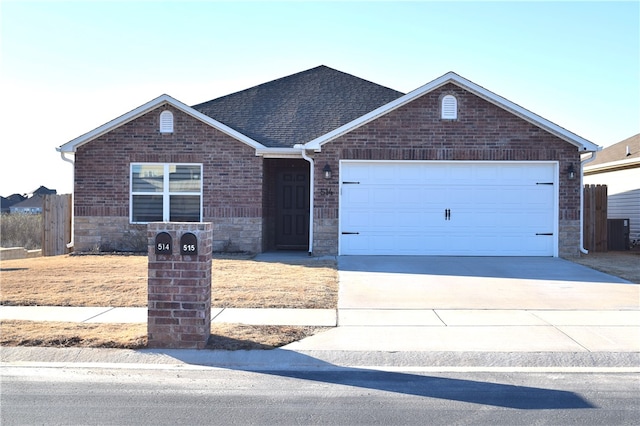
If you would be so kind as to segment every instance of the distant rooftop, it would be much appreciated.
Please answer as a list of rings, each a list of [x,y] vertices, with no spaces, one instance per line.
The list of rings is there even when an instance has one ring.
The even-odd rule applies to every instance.
[[[593,162],[589,163],[585,166],[590,167],[607,163],[629,159],[640,158],[640,133],[622,141],[605,148],[601,151],[597,153],[596,158]]]

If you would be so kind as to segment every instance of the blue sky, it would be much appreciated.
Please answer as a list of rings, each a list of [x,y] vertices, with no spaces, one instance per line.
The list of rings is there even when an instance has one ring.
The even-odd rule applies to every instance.
[[[0,4],[0,108],[2,128],[2,166],[0,170],[0,195],[29,192],[41,185],[66,193],[72,191],[72,166],[62,161],[54,148],[164,93],[191,105],[323,64],[403,92],[411,91],[451,70],[460,75],[603,147],[640,133],[640,3],[636,1],[618,2],[480,2],[377,1],[325,2],[111,1],[107,2],[2,0]]]

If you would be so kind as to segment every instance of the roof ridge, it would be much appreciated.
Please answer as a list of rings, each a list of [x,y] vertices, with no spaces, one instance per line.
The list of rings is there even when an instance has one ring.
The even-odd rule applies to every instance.
[[[301,76],[304,74],[310,74],[314,71],[325,70],[329,70],[333,72],[339,73],[349,77],[357,79],[367,83],[376,85],[383,88],[397,92],[403,95],[406,94],[397,90],[349,73],[337,69],[323,64],[311,68],[261,83],[257,85],[234,92],[190,106],[195,109],[202,107],[209,103],[221,100],[231,96],[237,95],[246,92],[257,90],[268,85],[276,83],[286,79],[293,79]]]
[[[274,83],[279,81],[285,79],[297,76],[324,67],[331,69],[331,68],[324,65],[320,65],[315,67],[288,75],[280,77],[243,89],[215,98],[191,106],[192,108],[196,108],[202,106],[211,102],[216,101],[248,91],[255,90],[266,85]]]
[[[403,93],[325,65],[320,65],[303,71],[273,80],[196,105],[191,108],[224,124],[268,147],[291,147],[298,143],[305,143],[380,106],[404,95]]]

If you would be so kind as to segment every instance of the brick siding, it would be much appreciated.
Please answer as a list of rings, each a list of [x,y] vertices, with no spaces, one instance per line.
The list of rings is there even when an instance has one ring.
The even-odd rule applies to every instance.
[[[255,150],[243,143],[166,104],[157,108],[79,147],[76,154],[74,199],[76,251],[85,251],[105,247],[118,250],[127,245],[132,233],[140,232],[140,225],[129,225],[129,208],[130,164],[136,162],[182,163],[203,163],[203,221],[214,223],[214,250],[228,249],[234,251],[258,252],[261,248],[262,222],[262,159],[255,156]],[[159,130],[159,114],[167,108],[174,114],[174,133],[162,135]]]
[[[575,146],[556,137],[542,129],[452,84],[447,84],[395,110],[325,144],[320,152],[315,155],[315,173],[314,251],[320,254],[338,254],[338,206],[339,160],[344,159],[371,160],[425,160],[536,161],[558,161],[560,170],[559,207],[559,255],[564,256],[578,255],[579,237],[580,187],[579,179],[569,180],[565,171],[572,162],[577,170],[580,160],[579,152]],[[458,120],[440,120],[440,99],[447,94],[455,95],[458,101]],[[329,164],[333,172],[333,178],[328,181],[322,178],[321,171],[325,164]],[[333,193],[328,196],[320,196],[321,193]]]

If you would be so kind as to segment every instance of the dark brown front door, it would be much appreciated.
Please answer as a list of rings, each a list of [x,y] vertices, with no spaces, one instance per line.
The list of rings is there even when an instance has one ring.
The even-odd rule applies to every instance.
[[[278,172],[277,186],[276,237],[276,247],[279,249],[307,249],[309,240],[309,174],[308,169],[291,169]]]

